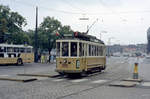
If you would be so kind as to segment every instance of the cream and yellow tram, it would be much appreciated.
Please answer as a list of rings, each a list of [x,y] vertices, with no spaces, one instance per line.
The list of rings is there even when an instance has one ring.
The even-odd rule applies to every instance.
[[[106,67],[106,48],[104,43],[100,40],[96,39],[97,38],[89,35],[78,33],[77,35],[77,33],[74,35],[70,35],[57,40],[56,41],[57,56],[56,57],[56,71],[61,74],[85,73],[94,70],[98,70],[100,71],[105,69]]]

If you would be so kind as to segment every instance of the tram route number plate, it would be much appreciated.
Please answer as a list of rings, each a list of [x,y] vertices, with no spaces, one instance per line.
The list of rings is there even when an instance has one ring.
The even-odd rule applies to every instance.
[[[62,67],[68,67],[68,64],[62,64]]]

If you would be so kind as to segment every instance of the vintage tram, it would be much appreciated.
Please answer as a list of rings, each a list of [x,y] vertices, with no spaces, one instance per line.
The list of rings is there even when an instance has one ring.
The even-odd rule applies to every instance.
[[[76,32],[72,34],[64,34],[61,39],[56,40],[56,48],[57,52],[56,59],[56,71],[60,74],[84,74],[92,71],[99,70],[97,71],[105,70],[106,66],[106,47],[104,43],[100,40],[93,36],[82,33]]]

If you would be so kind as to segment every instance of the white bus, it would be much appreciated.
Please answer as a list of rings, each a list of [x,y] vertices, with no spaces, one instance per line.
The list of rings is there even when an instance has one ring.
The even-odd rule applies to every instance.
[[[19,45],[7,44],[0,44],[0,64],[13,64],[22,65],[24,63],[30,63],[34,61],[34,57],[33,48],[32,46]]]

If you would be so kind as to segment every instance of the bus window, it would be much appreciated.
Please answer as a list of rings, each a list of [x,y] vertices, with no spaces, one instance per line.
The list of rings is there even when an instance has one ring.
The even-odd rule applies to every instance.
[[[4,52],[7,52],[7,48],[5,46],[4,48]]]
[[[4,52],[4,47],[0,47],[0,52]]]
[[[8,47],[7,50],[7,52],[14,52],[14,48],[10,47]]]
[[[31,53],[31,48],[26,48],[26,52],[29,53]]]
[[[14,48],[14,52],[19,52],[19,48]]]
[[[4,56],[4,54],[0,54],[0,58],[3,58]]]
[[[11,54],[7,54],[9,55],[7,56],[11,58]]]
[[[69,51],[68,50],[68,42],[63,42],[62,45],[62,56],[68,56]]]
[[[57,56],[60,56],[60,42],[57,42],[56,44],[56,48]]]
[[[24,48],[20,48],[20,52],[25,52],[25,49]]]
[[[77,42],[71,42],[71,56],[77,56]]]
[[[16,56],[16,54],[12,54],[14,55],[15,58]]]

